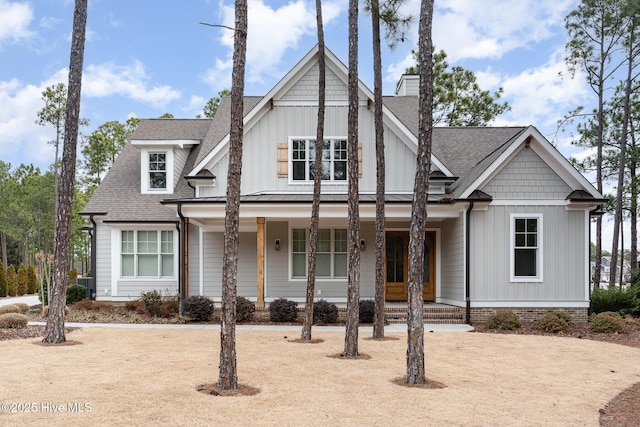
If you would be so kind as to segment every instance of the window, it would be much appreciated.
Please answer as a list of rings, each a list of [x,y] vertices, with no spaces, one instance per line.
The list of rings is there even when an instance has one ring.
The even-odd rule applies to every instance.
[[[319,278],[343,278],[347,277],[347,229],[318,229],[318,242],[316,264],[316,276]],[[307,229],[303,229],[298,228],[292,230],[292,252],[291,256],[292,264],[292,278],[307,278],[307,253],[308,243],[306,239],[308,234]]]
[[[542,281],[542,216],[537,214],[533,215],[519,215],[513,214],[511,217],[511,234],[512,238],[511,247],[511,277],[512,281]]]
[[[327,139],[323,141],[322,156],[322,175],[321,179],[327,181],[345,181],[347,178],[347,143],[346,139]],[[292,176],[294,181],[312,181],[314,178],[316,141],[312,139],[293,139],[291,143],[291,160]]]
[[[159,189],[163,190],[167,188],[167,170],[166,153],[151,152],[149,155],[149,189]]]
[[[174,264],[173,235],[173,230],[164,231],[152,230],[121,230],[121,277],[139,277],[143,278],[152,277],[173,277]]]

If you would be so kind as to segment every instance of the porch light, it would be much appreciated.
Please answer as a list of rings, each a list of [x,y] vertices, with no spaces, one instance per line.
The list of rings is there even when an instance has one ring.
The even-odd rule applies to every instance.
[[[360,247],[361,251],[365,251],[366,244],[365,239],[361,239],[360,242]]]
[[[280,239],[275,239],[275,250],[278,251],[280,250]]]

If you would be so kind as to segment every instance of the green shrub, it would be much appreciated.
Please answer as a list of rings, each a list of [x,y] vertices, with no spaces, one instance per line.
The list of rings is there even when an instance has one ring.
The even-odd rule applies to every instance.
[[[187,298],[182,301],[181,307],[183,315],[195,321],[207,321],[211,320],[214,310],[214,302],[209,298],[205,296],[199,296],[195,295]]]
[[[6,272],[8,287],[7,296],[17,296],[18,288],[18,280],[17,273],[13,265],[9,265]]]
[[[375,302],[372,300],[361,300],[359,303],[359,323],[373,323],[374,319],[375,307]]]
[[[612,312],[618,312],[625,313],[633,311],[639,304],[639,302],[636,294],[638,290],[634,287],[630,287],[626,289],[622,289],[616,286],[611,286],[607,289],[601,288],[597,288],[592,292],[591,301],[592,302],[591,306],[593,313]]]
[[[11,305],[13,305],[19,308],[20,311],[19,312],[23,314],[25,314],[29,311],[29,307],[28,304],[24,303],[14,303]]]
[[[77,284],[78,272],[76,268],[72,268],[69,272],[69,284]]]
[[[338,309],[336,305],[325,300],[323,299],[314,302],[313,315],[313,322],[320,325],[336,323],[338,318]]]
[[[252,319],[256,308],[254,303],[248,299],[244,297],[238,297],[236,303],[236,321],[241,322],[248,321]]]
[[[566,312],[562,311],[552,311],[547,313],[551,313],[560,318],[564,320],[569,324],[571,324],[573,320],[570,314]]]
[[[30,294],[34,294],[37,292],[38,288],[38,282],[36,270],[34,266],[30,264],[27,270],[28,280],[28,287],[27,292]]]
[[[511,330],[516,329],[521,327],[521,323],[519,317],[515,313],[508,311],[499,311],[488,318],[484,325],[487,329],[500,330]]]
[[[13,313],[21,313],[21,309],[17,306],[14,304],[9,304],[1,306],[0,307],[0,314]]]
[[[269,306],[270,316],[270,320],[273,322],[295,322],[297,318],[297,303],[293,301],[284,298],[280,298],[271,302]]]
[[[81,285],[74,284],[67,287],[66,296],[67,304],[73,304],[78,302],[86,298],[86,293],[87,289]]]
[[[21,296],[26,294],[28,289],[28,276],[27,271],[23,264],[20,264],[17,274],[18,281],[17,282],[17,296]]]
[[[160,314],[162,303],[162,297],[161,293],[156,290],[145,292],[141,293],[140,299],[143,303],[146,311],[152,316],[159,316]]]
[[[539,318],[534,322],[537,329],[545,332],[552,333],[556,333],[566,331],[569,327],[570,323],[567,319],[568,314],[564,312],[548,312]]]
[[[28,322],[28,319],[26,315],[18,313],[7,313],[0,315],[0,328],[13,329],[18,329],[26,327]]]
[[[602,333],[624,333],[626,330],[626,326],[624,320],[620,314],[615,312],[604,312],[591,315],[589,319],[590,328],[593,332]]]
[[[4,266],[0,261],[0,297],[6,297],[8,294],[8,284],[6,274],[4,267]]]

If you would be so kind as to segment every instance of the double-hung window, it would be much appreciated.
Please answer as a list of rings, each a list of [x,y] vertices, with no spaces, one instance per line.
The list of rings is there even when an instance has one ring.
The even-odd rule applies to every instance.
[[[322,149],[322,174],[321,179],[325,181],[345,181],[347,178],[347,139],[324,139]],[[294,181],[311,181],[314,179],[316,158],[315,157],[316,143],[315,139],[296,138],[291,140],[291,160],[292,176]]]
[[[512,214],[511,217],[511,280],[517,282],[527,281],[532,282],[542,281],[542,215],[538,214]]]
[[[152,190],[166,190],[167,186],[167,165],[166,152],[150,152],[149,155],[148,167],[149,173],[149,188]]]
[[[174,277],[174,253],[173,230],[121,230],[121,277],[136,277],[143,278]]]
[[[347,229],[318,229],[318,242],[316,260],[316,276],[319,278],[347,278]],[[303,278],[307,277],[308,255],[308,230],[303,228],[294,228],[292,231],[292,250],[291,257],[293,278]]]

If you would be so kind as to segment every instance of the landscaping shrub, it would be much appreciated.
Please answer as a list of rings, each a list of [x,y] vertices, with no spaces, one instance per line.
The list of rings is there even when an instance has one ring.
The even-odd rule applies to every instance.
[[[160,309],[160,313],[161,317],[166,318],[171,318],[180,313],[180,297],[176,295],[175,296],[167,295],[163,299]]]
[[[18,307],[20,313],[25,314],[29,311],[29,307],[28,304],[24,303],[15,303],[11,304],[17,307]]]
[[[547,312],[542,316],[535,321],[536,328],[542,331],[550,333],[556,333],[565,331],[569,328],[570,322],[570,314],[563,312]]]
[[[359,303],[359,323],[373,323],[374,319],[375,307],[375,302],[372,300],[361,300]]]
[[[591,308],[594,313],[611,312],[616,312],[627,313],[632,311],[638,307],[639,303],[637,296],[637,291],[636,287],[630,287],[626,289],[622,289],[616,286],[611,286],[607,289],[601,288],[597,288],[592,292],[591,301]]]
[[[9,265],[6,272],[8,287],[7,296],[17,296],[18,288],[18,280],[17,273],[13,265]]]
[[[270,315],[270,320],[273,322],[295,322],[297,318],[297,303],[293,301],[283,298],[279,298],[270,303],[269,307]]]
[[[162,297],[161,293],[156,290],[151,291],[142,293],[140,298],[144,305],[146,311],[152,316],[159,316],[160,314],[162,302]]]
[[[602,333],[624,333],[626,330],[626,326],[624,320],[620,314],[615,312],[604,312],[591,315],[589,319],[590,328],[593,332]]]
[[[487,329],[502,330],[511,330],[516,329],[521,327],[521,323],[519,317],[515,313],[508,311],[500,311],[490,316],[487,320],[484,325]]]
[[[147,314],[147,312],[144,306],[144,303],[140,300],[130,300],[132,301],[127,301],[124,306],[127,311],[135,312],[139,314]]]
[[[76,268],[72,268],[69,272],[69,284],[77,284],[78,272]]]
[[[8,284],[6,274],[3,263],[0,263],[0,297],[6,297],[8,294]]]
[[[67,304],[73,304],[85,299],[86,295],[86,288],[81,285],[74,284],[67,287],[66,296]]]
[[[247,321],[252,319],[256,308],[254,303],[248,299],[244,297],[238,297],[236,304],[236,321],[240,322]]]
[[[17,274],[18,281],[17,282],[17,295],[20,296],[27,294],[28,284],[28,276],[27,271],[23,264],[20,264]]]
[[[93,311],[102,311],[106,310],[109,306],[108,304],[102,301],[96,301],[88,299],[84,299],[75,303],[72,307],[76,310]],[[142,307],[142,303],[141,304]]]
[[[30,264],[27,270],[28,280],[28,287],[27,292],[30,294],[34,294],[37,292],[38,288],[38,282],[36,270],[34,266]]]
[[[338,309],[336,305],[325,300],[323,299],[314,302],[313,315],[313,322],[320,325],[336,323],[338,318]]]
[[[28,319],[26,315],[18,313],[7,313],[0,315],[0,328],[7,328],[18,329],[26,327],[28,322]]]
[[[13,313],[21,313],[21,312],[20,308],[13,304],[6,304],[8,305],[0,306],[0,314]]]
[[[195,321],[207,321],[211,320],[214,310],[214,302],[209,298],[205,296],[195,296],[195,295],[187,298],[182,301],[181,307],[183,315]]]

